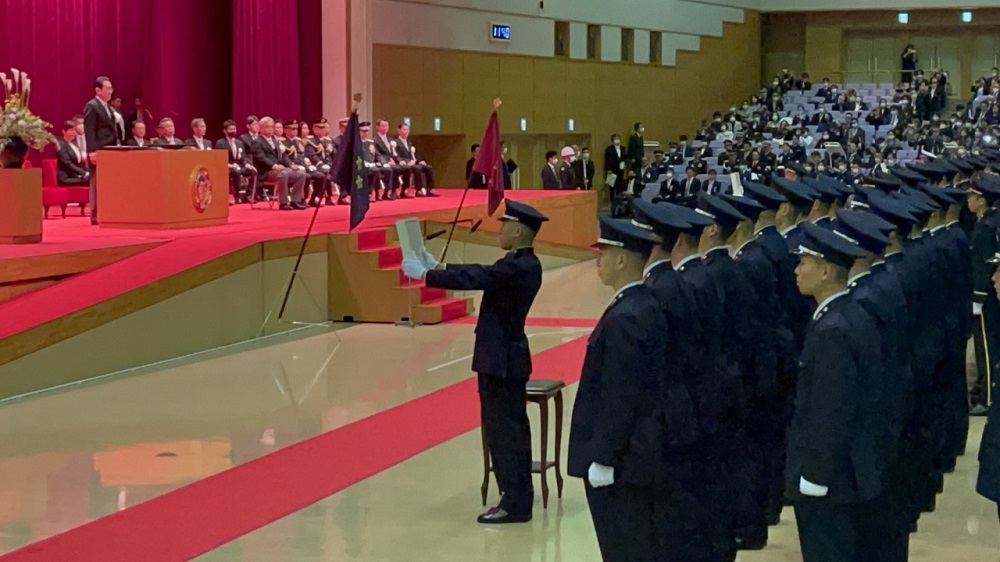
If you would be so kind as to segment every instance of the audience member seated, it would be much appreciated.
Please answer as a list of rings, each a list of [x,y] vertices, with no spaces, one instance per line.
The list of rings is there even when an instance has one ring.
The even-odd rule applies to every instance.
[[[58,141],[57,160],[57,181],[60,186],[89,185],[89,173],[84,155],[75,143],[77,133],[74,121],[69,120],[63,123],[62,132],[62,138]]]
[[[259,176],[264,182],[275,183],[281,210],[304,209],[308,208],[303,202],[303,194],[307,176],[304,172],[292,169],[293,163],[281,149],[281,142],[275,138],[275,121],[268,116],[259,121],[260,138],[254,144],[252,148],[254,166],[257,168]]]
[[[246,118],[245,123],[247,131],[238,139],[243,143],[247,153],[252,155],[254,152],[254,146],[260,137],[260,123],[256,115],[251,115]]]
[[[409,138],[410,126],[404,123],[397,125],[397,135],[394,140],[395,144],[395,155],[398,162],[402,165],[409,166],[411,170],[411,177],[414,181],[413,185],[417,196],[437,197],[439,195],[433,192],[434,184],[433,170],[431,166],[416,157],[416,147],[410,144]],[[505,178],[509,177],[509,170],[505,174]]]
[[[717,179],[717,172],[713,169],[708,172],[706,180],[702,184],[702,191],[708,194],[715,195],[719,195],[730,192],[731,190]]]
[[[125,141],[125,146],[139,147],[141,148],[151,146],[151,143],[145,139],[146,131],[146,124],[142,121],[135,121],[132,125],[132,137]]]
[[[214,148],[211,141],[205,137],[207,131],[207,127],[204,119],[200,118],[196,118],[191,121],[191,127],[193,136],[185,142],[186,145],[194,147],[199,150],[210,150]]]
[[[235,121],[230,119],[224,122],[223,127],[224,137],[216,142],[215,148],[228,151],[228,165],[230,181],[230,192],[235,203],[247,203],[256,183],[257,171],[251,163],[245,144],[237,136],[237,127]],[[240,180],[244,176],[248,181],[245,193],[240,195]]]
[[[158,136],[153,142],[153,146],[178,146],[183,144],[179,139],[175,138],[175,125],[171,118],[162,118],[157,125]]]
[[[545,156],[546,160],[546,164],[542,169],[541,173],[542,189],[562,189],[558,168],[559,156],[557,152],[549,150]]]
[[[479,150],[480,146],[479,144],[472,144],[471,149],[472,157],[466,162],[466,176],[468,183],[468,187],[474,189],[486,189],[486,179],[482,174],[472,171],[473,166]]]

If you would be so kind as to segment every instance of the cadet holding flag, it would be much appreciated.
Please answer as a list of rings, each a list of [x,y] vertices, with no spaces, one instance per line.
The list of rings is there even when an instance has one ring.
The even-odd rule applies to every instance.
[[[499,237],[499,246],[509,253],[492,265],[441,265],[425,250],[422,256],[407,255],[402,262],[403,271],[410,278],[424,281],[430,287],[454,290],[483,290],[484,294],[477,323],[472,369],[477,373],[482,410],[482,421],[499,488],[504,492],[500,504],[478,517],[478,522],[484,524],[523,523],[532,519],[533,491],[531,476],[530,428],[526,410],[526,384],[532,371],[531,354],[524,328],[527,315],[541,284],[542,268],[532,246],[537,232],[548,218],[528,205],[507,200]]]

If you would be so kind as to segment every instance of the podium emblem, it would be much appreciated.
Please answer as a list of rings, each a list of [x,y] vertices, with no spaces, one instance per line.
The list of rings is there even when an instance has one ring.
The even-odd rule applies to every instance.
[[[191,178],[192,202],[195,210],[199,213],[204,213],[208,208],[212,201],[212,189],[213,185],[209,170],[203,166],[197,166],[192,172]]]

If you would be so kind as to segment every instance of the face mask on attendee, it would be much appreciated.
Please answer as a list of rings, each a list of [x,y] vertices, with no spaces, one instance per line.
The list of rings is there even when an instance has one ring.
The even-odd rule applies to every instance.
[[[235,138],[237,137],[237,133],[235,132],[226,132],[226,136],[229,138]]]

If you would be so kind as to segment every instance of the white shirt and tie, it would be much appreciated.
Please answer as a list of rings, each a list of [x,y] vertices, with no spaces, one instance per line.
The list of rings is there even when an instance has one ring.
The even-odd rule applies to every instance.
[[[207,140],[203,137],[192,137],[195,142],[195,146],[200,150],[206,150],[211,149],[211,147]]]

